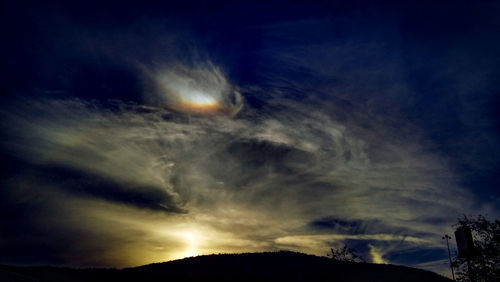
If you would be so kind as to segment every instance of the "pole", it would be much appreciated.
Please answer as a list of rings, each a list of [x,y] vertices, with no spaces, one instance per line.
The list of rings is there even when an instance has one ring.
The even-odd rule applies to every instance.
[[[450,251],[449,244],[449,239],[451,239],[451,237],[449,235],[445,234],[445,236],[441,238],[444,239],[446,239],[447,246],[449,258],[451,272],[452,272],[453,281],[455,281],[454,271],[452,263]]]

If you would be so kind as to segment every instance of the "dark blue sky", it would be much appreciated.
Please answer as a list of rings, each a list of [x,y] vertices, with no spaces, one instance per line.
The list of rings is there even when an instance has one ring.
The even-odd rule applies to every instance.
[[[222,251],[260,251],[286,248],[323,255],[332,246],[349,241],[374,260],[420,266],[439,271],[446,256],[440,238],[463,213],[499,217],[500,123],[500,26],[498,2],[443,1],[406,3],[346,1],[248,3],[236,2],[143,3],[41,2],[2,2],[1,12],[2,40],[0,131],[4,137],[0,145],[3,169],[1,207],[2,215],[0,263],[42,263],[72,265],[133,265],[176,258],[186,255]],[[113,254],[128,242],[143,251],[137,260],[126,254],[120,260]],[[164,217],[165,229],[181,231],[159,235],[150,230],[159,217]],[[73,242],[86,241],[84,251]],[[213,241],[223,233],[229,239]],[[101,231],[108,221],[113,228]],[[149,243],[139,242],[143,233]],[[117,215],[132,218],[130,223]],[[38,244],[34,236],[45,238]]]

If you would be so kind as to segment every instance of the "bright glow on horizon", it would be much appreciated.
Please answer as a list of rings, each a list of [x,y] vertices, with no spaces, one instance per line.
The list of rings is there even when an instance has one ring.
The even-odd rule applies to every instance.
[[[190,257],[198,255],[198,251],[197,247],[200,241],[201,237],[200,235],[195,232],[191,231],[187,231],[181,233],[186,245],[187,246],[185,251],[182,255],[182,257]]]
[[[175,231],[171,233],[169,232],[171,236],[175,237],[184,247],[180,251],[173,255],[173,259],[179,259],[196,256],[201,254],[200,247],[205,240],[204,236],[200,232],[193,228],[185,228],[187,229],[182,229],[178,231]]]

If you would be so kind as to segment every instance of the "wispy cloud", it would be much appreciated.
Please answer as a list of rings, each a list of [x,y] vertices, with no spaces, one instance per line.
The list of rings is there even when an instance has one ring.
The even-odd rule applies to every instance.
[[[217,252],[289,248],[323,255],[330,245],[349,239],[398,242],[403,239],[415,245],[437,245],[436,235],[448,224],[429,224],[422,218],[440,218],[445,211],[461,211],[464,207],[458,203],[469,194],[455,186],[453,195],[447,195],[447,190],[453,182],[453,176],[444,163],[411,140],[380,140],[379,127],[353,133],[346,124],[339,123],[317,108],[277,99],[281,109],[265,112],[249,109],[255,115],[251,119],[225,116],[194,116],[190,118],[158,108],[145,111],[142,106],[118,102],[113,108],[78,99],[62,100],[43,100],[27,101],[14,112],[4,112],[3,127],[9,137],[2,144],[17,156],[39,167],[49,167],[48,173],[56,173],[56,179],[71,179],[67,181],[49,181],[46,175],[40,177],[38,189],[56,189],[79,204],[70,213],[86,218],[81,224],[86,226],[85,236],[97,232],[104,232],[101,242],[105,252],[113,253],[120,243],[104,247],[116,234],[115,230],[131,230],[120,234],[126,242],[138,240],[135,234],[149,234],[154,242],[179,240],[186,232],[200,235],[190,235],[183,239],[196,237],[197,252]],[[349,220],[362,220],[370,225],[370,232],[352,232],[349,236],[337,230],[320,230],[309,227],[312,221],[333,216]],[[135,250],[139,255],[134,263],[147,263],[156,249],[142,245]],[[190,252],[177,251],[182,244],[158,249],[168,259]],[[106,255],[110,264],[125,264]],[[83,173],[83,178],[91,177],[92,181],[87,183],[77,176]],[[79,200],[82,189],[86,190],[85,200]],[[112,231],[103,231],[108,223],[113,225]],[[55,208],[69,209],[55,201]],[[76,175],[68,175],[68,170],[80,172]],[[54,171],[54,167],[65,168],[62,172]],[[387,145],[373,147],[372,142]],[[166,218],[157,226],[157,218]],[[383,257],[376,245],[372,243],[378,254]],[[157,233],[162,228],[172,231]]]
[[[21,168],[4,181],[3,200],[15,214],[9,225],[18,228],[26,210],[34,210],[26,227],[45,239],[35,247],[55,248],[53,262],[80,265],[134,265],[182,257],[193,254],[287,249],[325,255],[329,248],[348,242],[362,242],[363,252],[375,262],[397,262],[394,253],[444,248],[441,239],[458,214],[467,213],[482,205],[470,190],[464,188],[453,164],[423,129],[404,113],[420,98],[404,74],[402,55],[388,40],[365,40],[380,32],[396,32],[392,30],[372,30],[373,34],[335,38],[334,20],[292,22],[257,27],[263,34],[262,47],[256,55],[259,83],[235,86],[226,78],[220,68],[203,60],[194,67],[171,58],[165,59],[157,49],[158,59],[149,65],[138,63],[142,58],[125,60],[143,81],[144,91],[141,104],[117,100],[104,103],[82,98],[49,98],[46,92],[43,97],[20,98],[1,108],[0,129],[4,137],[0,142],[3,152]],[[212,99],[230,109],[229,114],[208,114],[175,106],[183,96],[209,105]],[[9,227],[0,227],[11,237],[0,245],[21,246],[30,240],[28,232],[17,238]],[[118,49],[106,40],[100,52]],[[175,45],[169,36],[157,48]],[[484,209],[497,212],[493,205]]]

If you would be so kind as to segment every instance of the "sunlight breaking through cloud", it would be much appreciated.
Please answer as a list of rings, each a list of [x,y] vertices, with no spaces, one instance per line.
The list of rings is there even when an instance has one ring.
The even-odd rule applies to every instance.
[[[369,242],[369,252],[374,262],[383,262],[385,242],[399,242],[400,248],[411,246],[435,246],[440,243],[438,235],[448,224],[428,226],[423,217],[438,217],[444,212],[464,210],[457,204],[467,197],[466,191],[445,196],[446,190],[453,182],[453,176],[443,162],[410,139],[393,142],[390,137],[369,131],[353,131],[354,123],[338,123],[322,113],[284,101],[279,102],[284,110],[256,116],[252,120],[227,116],[193,117],[186,121],[182,116],[163,109],[140,111],[141,105],[120,103],[116,112],[87,101],[72,99],[29,101],[7,119],[11,137],[2,144],[37,166],[64,167],[77,174],[84,173],[101,182],[77,188],[70,182],[51,183],[37,175],[38,187],[31,190],[62,191],[68,200],[62,203],[53,202],[53,208],[83,219],[79,224],[66,224],[67,233],[86,225],[83,237],[97,231],[103,233],[89,248],[104,248],[106,264],[118,266],[132,265],[209,253],[254,251],[288,249],[323,255],[329,247],[350,240]],[[363,220],[368,226],[351,234],[343,234],[325,225],[324,229],[312,228],[310,223],[333,215],[348,220]],[[117,259],[114,255],[126,242],[137,242],[127,248],[134,256]],[[366,141],[370,139],[372,143],[384,140],[385,145],[373,149]],[[75,210],[64,203],[78,201]],[[115,226],[112,233],[103,227],[108,224]],[[116,239],[116,230],[129,230],[119,233],[120,239]],[[378,219],[381,223],[370,223],[370,219]]]

